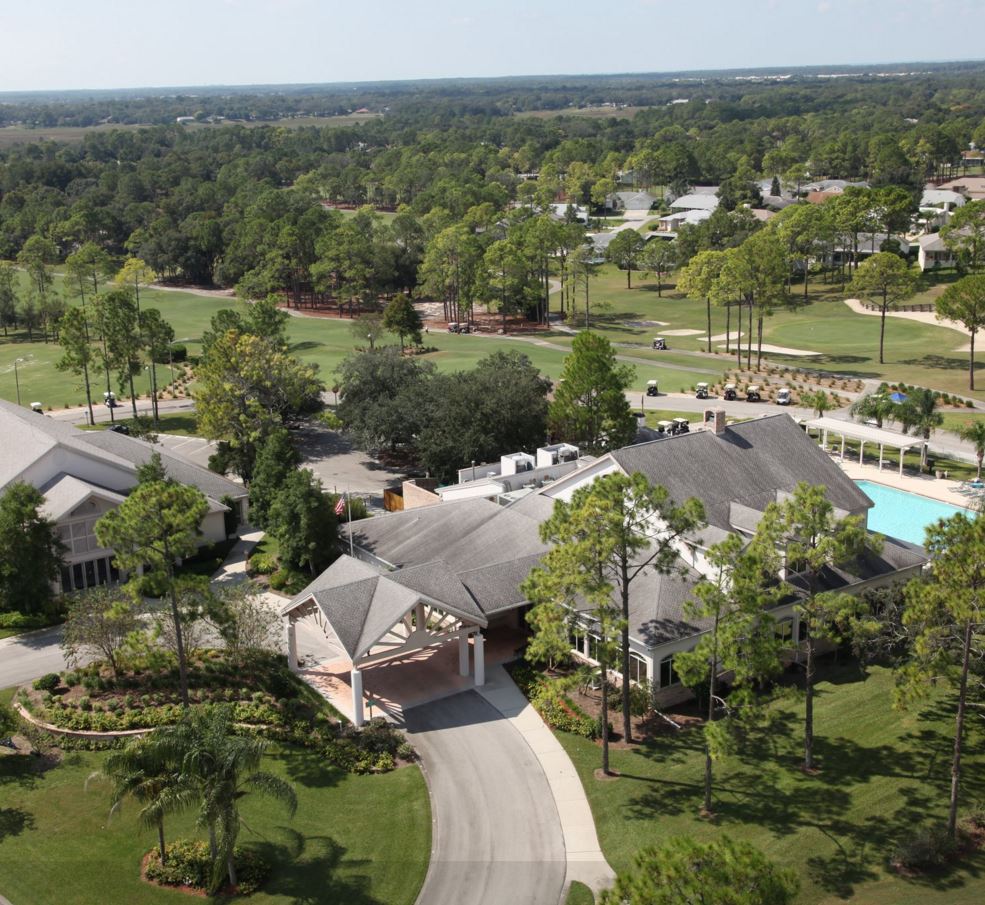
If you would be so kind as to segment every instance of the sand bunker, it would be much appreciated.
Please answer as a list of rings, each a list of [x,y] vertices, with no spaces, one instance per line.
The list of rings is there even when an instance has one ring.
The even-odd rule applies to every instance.
[[[727,340],[734,341],[745,335],[737,331],[733,331],[729,334],[723,333],[714,335],[710,338],[712,342],[723,342]],[[703,341],[707,341],[709,337],[703,335],[699,338]]]
[[[785,347],[764,343],[761,348],[764,353],[769,353],[780,354],[795,357],[808,357],[817,356],[823,353],[819,352]],[[757,351],[754,343],[753,350],[753,354]],[[719,349],[726,348],[720,344]]]
[[[674,330],[667,330],[663,331],[663,336],[677,336],[681,337],[686,336],[693,336],[701,334],[702,330],[688,329],[676,329]]]
[[[946,319],[937,319],[935,312],[897,311],[888,310],[886,316],[916,321],[930,325],[947,327],[970,336],[970,332],[961,323]],[[845,304],[857,313],[867,315],[880,316],[880,311],[866,309],[858,299],[845,299]]]

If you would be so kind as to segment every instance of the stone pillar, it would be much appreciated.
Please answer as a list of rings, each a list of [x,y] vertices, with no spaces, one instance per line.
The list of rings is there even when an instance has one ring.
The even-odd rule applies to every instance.
[[[296,624],[293,619],[288,618],[286,631],[287,637],[287,651],[289,666],[290,670],[296,672],[298,668],[297,643],[296,634]]]
[[[484,645],[484,638],[481,632],[477,632],[474,637],[475,684],[478,687],[484,686],[485,682]]]
[[[468,676],[470,671],[469,666],[469,641],[468,634],[463,632],[459,637],[459,674],[464,677]]]
[[[362,726],[364,721],[363,710],[363,699],[362,676],[360,669],[352,668],[351,673],[352,704],[353,722],[356,727]]]

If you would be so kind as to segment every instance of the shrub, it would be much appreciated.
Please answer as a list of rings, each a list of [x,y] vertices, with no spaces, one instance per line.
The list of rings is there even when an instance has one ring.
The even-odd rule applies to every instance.
[[[69,688],[76,687],[80,682],[80,678],[77,672],[73,671],[69,671],[64,675],[63,680],[64,685]]]
[[[291,572],[287,569],[281,568],[274,572],[270,577],[270,585],[271,589],[278,591],[282,590],[286,588],[291,579]]]
[[[891,862],[897,866],[913,870],[926,870],[940,867],[956,852],[957,844],[947,831],[946,826],[939,824],[933,824],[917,828],[911,835],[898,842],[891,856]]]
[[[375,767],[376,772],[388,772],[393,770],[396,766],[394,756],[386,752],[379,755],[376,760]]]
[[[406,761],[414,760],[416,757],[416,752],[412,745],[408,742],[404,741],[397,748],[397,756]]]
[[[173,343],[170,347],[170,360],[176,363],[186,361],[187,357],[187,347],[181,343]]]
[[[36,690],[51,692],[55,690],[61,683],[59,674],[55,673],[48,673],[35,680],[32,687]]]
[[[212,871],[212,866],[207,843],[203,841],[177,840],[167,846],[168,862],[166,866],[160,864],[160,852],[156,848],[151,852],[146,869],[146,878],[163,885],[178,886],[185,885],[204,890],[209,890]],[[234,852],[239,895],[250,895],[260,888],[270,872],[270,865],[257,852],[237,847]]]
[[[267,575],[277,572],[278,566],[277,558],[273,554],[264,552],[259,552],[253,554],[248,561],[248,566],[250,573],[254,574]]]

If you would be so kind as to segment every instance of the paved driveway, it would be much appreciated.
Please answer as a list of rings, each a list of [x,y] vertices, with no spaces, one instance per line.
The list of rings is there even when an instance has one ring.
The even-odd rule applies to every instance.
[[[557,905],[565,878],[565,849],[559,817],[548,781],[538,760],[525,740],[502,714],[473,690],[405,711],[409,738],[421,755],[427,773],[432,805],[433,833],[431,862],[417,905]]]

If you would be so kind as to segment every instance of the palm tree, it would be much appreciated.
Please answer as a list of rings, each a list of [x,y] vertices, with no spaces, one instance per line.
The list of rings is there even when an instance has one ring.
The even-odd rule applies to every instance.
[[[938,399],[932,390],[924,388],[914,388],[905,402],[898,406],[898,419],[906,432],[911,431],[922,436],[925,441],[929,441],[930,437],[934,430],[943,423],[943,417],[936,409]],[[921,469],[925,469],[927,464],[927,442],[921,445]]]
[[[164,816],[180,812],[195,802],[195,790],[173,766],[161,759],[145,737],[130,742],[127,746],[111,753],[107,758],[102,770],[90,775],[89,780],[107,778],[114,782],[114,789],[111,815],[120,809],[124,800],[131,797],[144,805],[137,816],[142,826],[157,828],[161,863],[167,864],[167,854],[164,831]]]
[[[985,459],[985,420],[976,420],[960,427],[957,434],[964,440],[973,444],[977,460],[977,475],[976,480],[981,481],[982,475],[983,459]]]
[[[878,428],[882,429],[885,419],[893,420],[896,410],[896,404],[884,393],[861,395],[850,407],[850,415],[856,419],[866,421],[874,420]]]
[[[818,418],[822,417],[825,412],[832,409],[832,400],[828,393],[823,390],[818,390],[813,392],[809,392],[802,395],[800,400],[802,405],[806,405],[814,410]]]
[[[233,854],[241,823],[238,802],[251,791],[283,801],[292,817],[298,804],[293,787],[280,778],[259,769],[267,744],[260,738],[235,735],[232,708],[228,706],[212,706],[190,711],[177,725],[158,729],[148,741],[162,759],[177,766],[181,775],[195,788],[199,806],[198,823],[208,829],[211,856],[213,861],[213,890],[220,885],[223,872],[227,874],[231,885],[235,887],[237,883]]]

